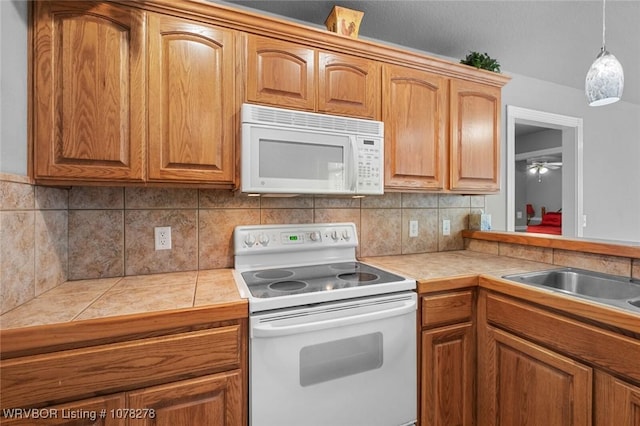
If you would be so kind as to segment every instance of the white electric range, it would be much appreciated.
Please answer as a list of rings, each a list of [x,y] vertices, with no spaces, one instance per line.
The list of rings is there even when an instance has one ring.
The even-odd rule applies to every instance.
[[[358,242],[356,227],[353,223],[330,223],[324,224],[257,225],[237,227],[234,232],[235,276],[241,295],[249,300],[250,320],[249,368],[250,425],[385,426],[414,424],[417,416],[416,325],[417,298],[415,281],[358,261],[355,255]]]

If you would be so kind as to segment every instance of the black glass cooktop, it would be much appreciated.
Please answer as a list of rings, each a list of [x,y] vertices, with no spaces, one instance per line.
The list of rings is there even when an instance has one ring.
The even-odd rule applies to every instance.
[[[270,269],[242,272],[242,277],[253,296],[259,298],[270,298],[296,294],[331,291],[345,288],[366,286],[401,281],[405,278],[359,262],[344,262],[338,263],[306,266],[289,268]]]

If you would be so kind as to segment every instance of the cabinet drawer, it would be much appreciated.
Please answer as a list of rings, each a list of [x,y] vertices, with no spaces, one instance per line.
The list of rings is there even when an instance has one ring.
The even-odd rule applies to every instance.
[[[17,407],[23,408],[41,403],[83,398],[91,395],[110,393],[233,369],[241,367],[242,335],[241,325],[232,325],[218,328],[91,347],[18,358],[2,361],[0,370],[3,390],[2,408]]]
[[[422,327],[433,327],[462,322],[470,321],[472,317],[473,307],[473,291],[470,290],[461,292],[422,296]]]

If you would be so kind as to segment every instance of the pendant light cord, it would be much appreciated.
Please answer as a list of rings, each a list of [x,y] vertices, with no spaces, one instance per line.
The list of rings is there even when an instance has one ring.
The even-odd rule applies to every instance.
[[[603,4],[602,21],[603,22],[602,25],[603,30],[602,33],[602,51],[603,53],[606,49],[605,36],[605,4],[606,0],[603,0]]]

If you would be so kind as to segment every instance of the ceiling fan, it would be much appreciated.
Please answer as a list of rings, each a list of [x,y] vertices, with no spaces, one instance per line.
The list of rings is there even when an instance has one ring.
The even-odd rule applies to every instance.
[[[529,173],[533,175],[538,174],[538,182],[541,182],[541,175],[546,174],[550,170],[554,170],[562,167],[562,162],[533,161],[527,167]]]

